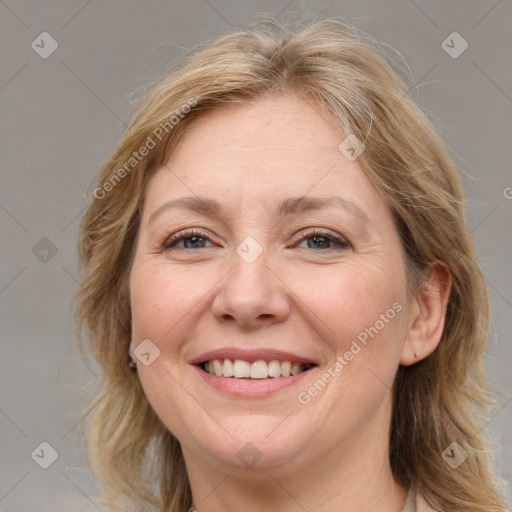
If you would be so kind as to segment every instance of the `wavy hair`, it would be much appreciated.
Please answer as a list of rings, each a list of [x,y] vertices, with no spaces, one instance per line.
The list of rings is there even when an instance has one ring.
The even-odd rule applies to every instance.
[[[403,247],[411,290],[421,285],[422,277],[432,263],[439,259],[447,264],[452,280],[444,331],[438,348],[429,357],[409,367],[399,366],[394,385],[394,402],[390,435],[390,463],[395,479],[405,486],[415,488],[435,509],[444,511],[505,512],[490,464],[488,449],[482,427],[490,401],[482,362],[490,313],[489,294],[465,220],[463,188],[454,161],[427,115],[409,96],[405,80],[405,67],[389,55],[389,48],[337,18],[316,19],[286,27],[269,17],[233,31],[193,50],[176,68],[150,89],[142,100],[122,138],[100,170],[98,187],[81,223],[78,245],[81,262],[81,281],[75,298],[78,344],[83,355],[84,342],[99,365],[97,394],[82,413],[87,417],[87,440],[91,466],[103,487],[100,502],[115,510],[131,509],[182,512],[191,507],[191,491],[180,444],[156,416],[145,395],[136,371],[129,368],[128,357],[131,334],[129,278],[145,189],[155,167],[165,161],[190,125],[207,110],[270,95],[288,94],[316,104],[339,126],[340,134],[353,134],[366,145],[359,162],[392,212]],[[467,460],[455,470],[442,459],[442,452],[455,441],[469,453]]]

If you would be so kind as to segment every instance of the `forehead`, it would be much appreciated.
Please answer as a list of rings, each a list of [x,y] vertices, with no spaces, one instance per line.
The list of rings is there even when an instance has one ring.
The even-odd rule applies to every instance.
[[[338,147],[343,138],[343,133],[330,115],[322,112],[316,104],[306,102],[290,96],[272,96],[261,98],[256,98],[243,103],[226,105],[209,111],[197,118],[175,148],[169,160],[173,164],[182,164],[184,159],[190,159],[189,151],[200,144],[204,146],[204,150],[195,154],[194,158],[221,158],[226,161],[237,160],[245,153],[247,162],[254,164],[254,159],[268,165],[270,159],[276,159],[276,163],[295,155],[294,161],[305,156],[308,163],[311,157],[318,158],[320,153],[324,153],[324,158],[332,158],[340,156]]]
[[[214,197],[226,204],[255,206],[265,203],[266,208],[286,197],[296,197],[311,193],[317,196],[341,195],[352,199],[369,211],[385,207],[357,160],[349,161],[338,148],[345,136],[332,117],[322,112],[319,107],[289,96],[275,96],[253,100],[240,104],[232,104],[207,112],[194,121],[173,150],[167,163],[156,171],[149,183],[146,198],[152,207],[175,197],[195,195]]]

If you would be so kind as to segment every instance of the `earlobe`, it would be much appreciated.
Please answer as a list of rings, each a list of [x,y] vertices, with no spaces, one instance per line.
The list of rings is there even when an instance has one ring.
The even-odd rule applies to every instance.
[[[132,369],[136,369],[137,367],[136,361],[134,353],[135,345],[134,346],[133,336],[132,338],[129,347],[129,367]]]
[[[446,311],[451,288],[451,277],[447,266],[444,262],[436,261],[429,268],[423,281],[420,285],[412,298],[409,310],[408,329],[402,350],[400,365],[410,366],[427,357],[434,352],[442,338],[445,322]]]

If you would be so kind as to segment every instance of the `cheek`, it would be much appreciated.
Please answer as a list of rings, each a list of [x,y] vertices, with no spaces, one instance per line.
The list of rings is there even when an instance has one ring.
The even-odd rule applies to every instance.
[[[310,310],[308,317],[309,324],[315,322],[316,328],[327,335],[321,342],[328,342],[331,355],[314,382],[300,390],[299,402],[307,407],[315,408],[319,417],[324,418],[323,435],[335,439],[350,432],[359,432],[364,421],[383,410],[383,404],[388,403],[391,389],[399,362],[405,322],[405,280],[399,268],[376,263],[368,264],[347,264],[328,275],[317,273],[302,281],[301,296],[308,304],[302,311]]]
[[[343,414],[348,407],[357,416],[365,416],[378,407],[391,387],[395,377],[401,354],[405,322],[405,275],[398,266],[376,264],[373,260],[372,265],[347,264],[328,275],[317,273],[302,281],[301,296],[311,312],[308,317],[310,324],[316,324],[314,330],[323,337],[322,342],[329,346],[329,355],[324,372],[319,378],[327,378],[331,384],[320,394],[317,406]],[[314,397],[315,389],[305,390]]]
[[[387,268],[377,265],[357,265],[349,263],[327,272],[323,268],[308,273],[308,279],[296,275],[294,288],[307,308],[302,310],[306,313],[309,309],[313,314],[308,315],[311,321],[317,325],[319,331],[326,334],[337,353],[348,350],[352,340],[361,339],[370,331],[376,340],[387,341],[389,337],[383,334],[397,333],[401,328],[401,321],[396,321],[402,316],[398,310],[403,308],[405,297],[405,279],[400,269]],[[374,334],[377,329],[378,336]]]
[[[138,365],[138,374],[146,396],[158,417],[181,442],[185,442],[191,437],[183,417],[197,417],[197,404],[186,390],[183,381],[180,355],[182,347],[186,344],[191,331],[191,319],[195,307],[209,289],[197,279],[192,279],[185,268],[171,272],[168,266],[151,262],[134,265],[130,281],[130,287],[132,314],[132,335],[136,345],[149,338],[160,350],[160,355],[148,366]],[[206,429],[211,428],[199,414],[198,427]],[[176,410],[180,410],[180,415],[176,415]]]
[[[161,348],[168,345],[162,342],[169,337],[178,338],[180,331],[184,330],[187,323],[187,316],[193,314],[194,309],[211,289],[214,283],[209,283],[208,278],[200,279],[190,276],[187,269],[170,270],[165,264],[148,264],[138,265],[132,272],[130,283],[130,292],[132,312],[132,331],[136,344],[145,338],[149,338],[158,343]]]

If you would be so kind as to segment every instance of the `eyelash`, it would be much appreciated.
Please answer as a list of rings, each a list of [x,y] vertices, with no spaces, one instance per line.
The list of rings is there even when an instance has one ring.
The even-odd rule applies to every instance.
[[[304,230],[294,237],[294,242],[300,242],[309,238],[322,237],[327,239],[335,243],[339,246],[339,250],[347,249],[351,247],[348,242],[330,231],[316,228],[311,231]],[[203,238],[210,241],[209,235],[197,229],[192,229],[172,235],[166,239],[162,247],[165,252],[172,249],[174,244],[188,238],[194,237],[194,236]],[[332,247],[321,252],[331,251],[336,249]],[[178,248],[186,250],[190,248]]]

